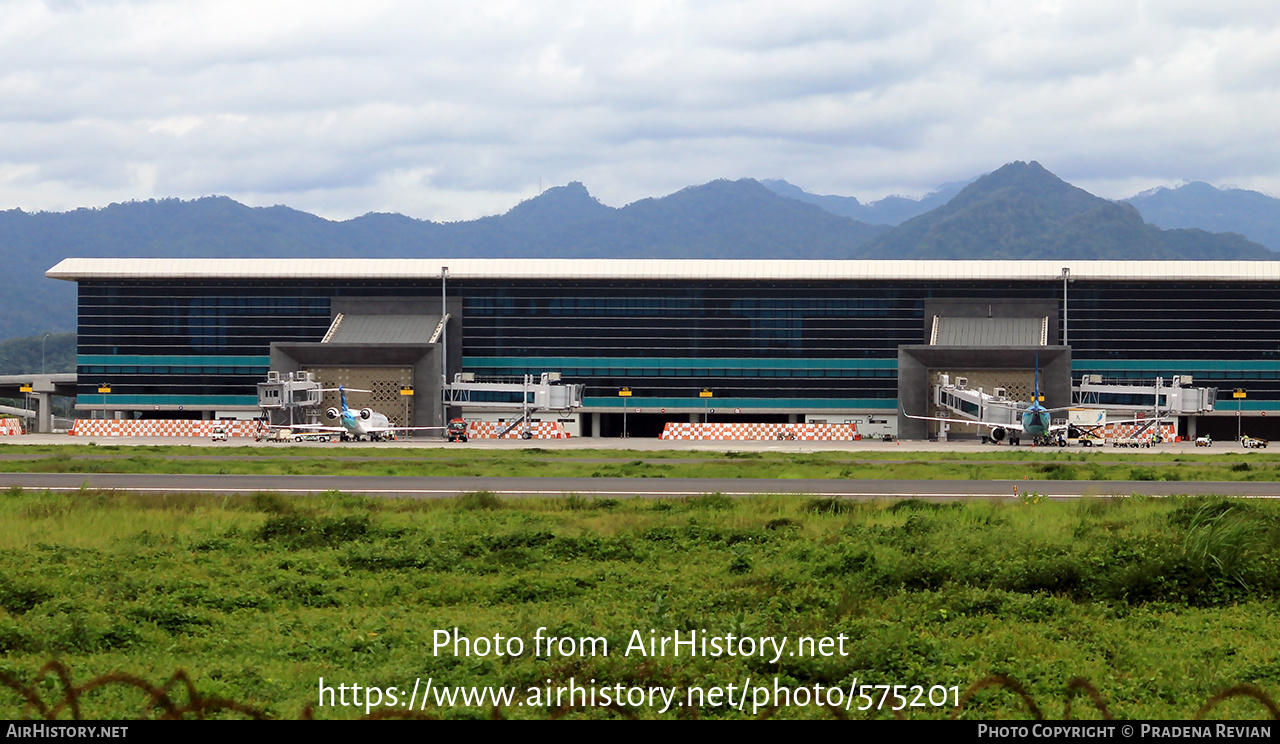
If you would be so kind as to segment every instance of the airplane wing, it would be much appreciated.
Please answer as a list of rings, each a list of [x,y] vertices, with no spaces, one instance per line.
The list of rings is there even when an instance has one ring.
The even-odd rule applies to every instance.
[[[365,431],[379,433],[393,431],[416,431],[439,430],[447,430],[447,426],[408,427],[398,427],[365,428]]]
[[[346,428],[321,425],[303,424],[296,424],[291,426],[285,425],[275,425],[264,427],[270,430],[279,430],[283,429],[311,431],[344,433],[348,431]]]
[[[920,420],[927,420],[951,423],[985,426],[992,429],[998,428],[1008,430],[1023,431],[1024,429],[1021,423],[1002,423],[988,422],[959,418],[948,418],[924,416],[919,416],[907,414],[904,409],[901,409],[902,414],[908,418]]]

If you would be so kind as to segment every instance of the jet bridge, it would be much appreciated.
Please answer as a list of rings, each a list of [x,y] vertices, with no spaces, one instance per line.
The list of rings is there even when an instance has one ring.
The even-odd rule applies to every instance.
[[[1103,409],[1110,411],[1151,411],[1159,416],[1194,416],[1213,412],[1218,392],[1216,387],[1194,387],[1192,375],[1176,375],[1167,380],[1161,377],[1150,380],[1122,379],[1108,379],[1096,374],[1085,374],[1072,391],[1073,404],[1083,407]]]
[[[318,419],[318,409],[322,402],[323,390],[311,371],[280,372],[273,370],[268,372],[267,381],[257,384],[258,406],[272,425],[287,426],[302,423],[315,423]]]
[[[578,384],[563,384],[560,372],[544,372],[537,376],[527,374],[522,377],[479,377],[472,373],[455,373],[453,382],[446,385],[444,391],[446,406],[477,410],[519,413],[519,417],[497,432],[500,438],[520,426],[522,438],[532,438],[530,416],[540,411],[549,410],[559,411],[566,415],[582,407],[584,385]]]
[[[1020,411],[1017,401],[1010,399],[1005,388],[995,386],[989,394],[982,387],[974,388],[969,387],[967,378],[960,376],[953,378],[947,374],[942,374],[933,389],[933,404],[949,416],[954,416],[956,423],[965,424],[969,423],[988,425],[995,427],[1007,427],[1020,421]],[[1004,438],[1006,431],[998,428],[993,430],[993,435],[997,442]]]

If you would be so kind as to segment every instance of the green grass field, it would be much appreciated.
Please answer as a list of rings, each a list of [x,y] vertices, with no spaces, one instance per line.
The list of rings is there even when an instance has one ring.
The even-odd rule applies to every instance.
[[[1095,686],[1109,711],[1119,718],[1190,718],[1214,693],[1243,682],[1280,697],[1280,506],[1267,501],[1132,498],[1059,502],[1030,497],[1020,502],[854,502],[788,497],[590,500],[576,497],[503,501],[486,493],[445,500],[370,500],[337,493],[314,497],[147,497],[89,492],[57,494],[9,489],[0,499],[0,671],[26,685],[51,658],[65,663],[77,682],[119,670],[158,684],[183,668],[201,694],[222,696],[280,718],[295,718],[318,699],[318,682],[411,688],[417,679],[440,685],[510,685],[523,690],[592,679],[609,684],[687,688],[741,683],[799,685],[897,684],[964,688],[995,673],[1019,680],[1048,717],[1063,716],[1067,682],[1081,676]],[[758,638],[845,637],[847,655],[827,657],[623,657],[632,630],[659,635],[696,630]],[[530,644],[539,627],[558,637],[602,637],[610,643],[610,656],[466,657],[433,653],[434,631],[455,628],[470,637],[515,636]],[[556,710],[556,705],[504,706],[503,716],[750,717],[722,702],[658,713],[654,708]],[[87,693],[78,701],[85,718],[139,717],[148,697],[117,683]],[[1024,702],[1008,691],[993,688],[977,693],[960,713],[965,718],[1026,718]],[[1267,712],[1254,700],[1232,699],[1208,717],[1258,718]],[[492,706],[432,706],[425,713],[446,717],[489,717]],[[0,689],[0,717],[35,715],[15,692]],[[830,717],[828,710],[792,705],[772,711],[779,718]],[[63,697],[51,675],[34,688],[51,705]],[[317,718],[357,717],[365,708],[314,708]],[[905,710],[908,718],[943,718],[952,711],[925,706]],[[1075,698],[1073,717],[1100,717],[1086,697]],[[858,711],[856,703],[848,717],[889,717],[889,711]]]
[[[7,446],[2,453],[16,457],[0,459],[0,472],[254,474],[430,476],[591,477],[821,479],[976,479],[1198,481],[1280,481],[1280,454],[1246,451],[1212,454],[1061,451],[1054,449],[1007,449],[976,453],[866,452],[649,452],[606,450],[558,450],[535,448],[507,451],[428,448],[318,448],[54,446]]]

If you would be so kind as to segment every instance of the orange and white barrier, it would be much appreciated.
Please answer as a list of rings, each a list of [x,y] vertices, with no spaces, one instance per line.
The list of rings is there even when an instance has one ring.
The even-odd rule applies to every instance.
[[[1124,424],[1106,424],[1104,430],[1104,439],[1128,439],[1136,437],[1143,439],[1150,439],[1156,427],[1148,427],[1143,431],[1144,425],[1128,423]],[[1159,431],[1161,438],[1165,441],[1172,441],[1176,433],[1175,425],[1171,423],[1160,424]],[[1142,433],[1138,434],[1141,429]]]
[[[855,424],[775,423],[691,423],[669,422],[665,425],[661,440],[733,440],[737,441],[760,440],[834,441],[857,441],[861,439]]]
[[[255,437],[261,425],[258,421],[170,420],[151,420],[77,419],[74,426],[68,433],[72,436],[167,437],[210,437],[215,427],[223,428],[229,437]]]
[[[537,422],[531,424],[530,430],[534,439],[568,439],[570,435],[559,422]],[[483,421],[470,422],[468,433],[468,437],[478,439],[493,439],[498,438],[498,432],[508,424]],[[501,438],[516,439],[521,437],[523,426],[517,426]]]
[[[14,436],[21,435],[25,433],[22,426],[21,420],[16,418],[4,418],[0,420],[0,436]]]

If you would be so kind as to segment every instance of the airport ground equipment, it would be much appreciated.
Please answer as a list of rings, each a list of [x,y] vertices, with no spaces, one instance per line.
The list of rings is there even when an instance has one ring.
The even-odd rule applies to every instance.
[[[560,372],[544,372],[537,376],[527,374],[522,377],[481,377],[471,373],[455,373],[453,382],[445,386],[446,407],[459,407],[466,410],[502,411],[520,415],[499,430],[496,436],[501,437],[521,426],[521,437],[528,440],[533,436],[530,419],[531,415],[543,410],[555,410],[567,415],[583,405],[583,384],[562,384]]]
[[[1098,446],[1105,443],[1107,418],[1105,409],[1072,408],[1067,410],[1067,415],[1065,421],[1065,443],[1070,444],[1076,444],[1087,447]]]

